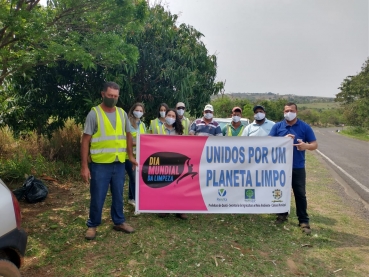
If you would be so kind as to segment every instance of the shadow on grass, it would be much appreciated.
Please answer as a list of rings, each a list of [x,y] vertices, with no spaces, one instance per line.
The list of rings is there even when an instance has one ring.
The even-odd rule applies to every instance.
[[[310,217],[310,221],[317,224],[323,224],[327,226],[333,226],[337,224],[337,220],[332,218],[321,215],[314,215]]]

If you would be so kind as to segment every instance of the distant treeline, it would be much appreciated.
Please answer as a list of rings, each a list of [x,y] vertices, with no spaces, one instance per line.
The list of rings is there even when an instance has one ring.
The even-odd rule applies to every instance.
[[[289,102],[295,102],[300,104],[313,103],[327,103],[334,102],[336,98],[330,97],[307,96],[301,96],[290,94],[284,95],[276,94],[271,92],[261,93],[244,93],[239,92],[235,93],[224,94],[231,98],[236,99],[246,99],[251,101],[252,102],[262,100],[274,100],[283,99]],[[213,98],[217,97],[221,97],[218,95]]]

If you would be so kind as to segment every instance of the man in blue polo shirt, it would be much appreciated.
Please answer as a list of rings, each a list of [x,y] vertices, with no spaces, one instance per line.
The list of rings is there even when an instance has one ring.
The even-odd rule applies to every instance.
[[[275,122],[272,121],[267,119],[265,110],[263,106],[258,105],[253,108],[254,116],[254,120],[252,123],[245,127],[244,132],[243,130],[242,136],[268,136],[271,130],[275,123]]]
[[[294,194],[296,206],[296,213],[299,221],[299,225],[304,233],[309,234],[311,233],[307,211],[306,186],[305,157],[305,150],[315,150],[318,146],[315,135],[311,127],[306,123],[297,118],[297,104],[289,102],[284,106],[284,116],[285,120],[277,123],[273,126],[269,136],[288,137],[294,139],[292,181],[292,187]],[[280,224],[287,220],[288,213],[283,213],[278,215],[275,223]]]
[[[203,118],[197,119],[191,124],[189,135],[208,136],[222,136],[222,132],[220,126],[217,122],[213,120],[213,116],[214,110],[212,105],[208,104],[207,104],[204,109],[203,115],[205,116],[201,117]]]

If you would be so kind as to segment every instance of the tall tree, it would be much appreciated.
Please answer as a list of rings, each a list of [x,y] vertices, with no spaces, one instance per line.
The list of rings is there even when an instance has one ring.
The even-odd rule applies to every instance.
[[[39,54],[34,60],[23,69],[13,73],[11,79],[7,79],[5,88],[7,103],[6,112],[2,112],[3,121],[10,126],[15,133],[25,132],[36,129],[39,135],[44,134],[50,135],[52,131],[63,126],[66,118],[73,118],[80,122],[85,116],[93,103],[97,102],[100,97],[101,86],[105,79],[121,79],[115,69],[120,67],[133,68],[138,58],[138,52],[135,46],[126,42],[125,36],[129,32],[140,31],[140,26],[146,15],[146,1],[98,0],[94,1],[80,0],[73,1],[67,0],[49,1],[48,8],[36,7],[41,11],[56,14],[62,17],[56,19],[49,39],[44,43],[40,43],[35,51]],[[69,13],[70,8],[76,12]]]
[[[97,63],[103,67],[137,58],[137,55],[132,55],[132,47],[124,42],[124,35],[128,32],[132,32],[137,30],[136,18],[142,18],[146,7],[146,1],[125,0],[48,0],[46,7],[41,6],[38,0],[0,0],[1,7],[0,12],[0,89],[6,79],[15,74],[23,74],[38,65],[46,65],[61,60],[81,64],[84,69],[96,68]],[[112,51],[110,44],[120,48],[125,51]]]
[[[173,107],[177,101],[185,102],[188,111],[193,115],[199,115],[204,105],[210,101],[210,96],[216,94],[223,87],[221,82],[215,83],[216,70],[217,64],[215,55],[209,55],[207,50],[204,44],[201,40],[202,34],[191,26],[184,24],[177,26],[177,15],[173,15],[161,6],[157,5],[151,8],[143,32],[139,33],[134,33],[128,37],[128,41],[138,47],[140,55],[137,67],[134,71],[125,70],[124,83],[124,91],[123,102],[128,103],[131,105],[135,102],[144,102],[146,106],[146,119],[151,119],[157,116],[157,108],[161,102],[166,102],[169,106]]]
[[[344,110],[344,115],[348,123],[355,126],[369,127],[369,108],[368,110],[369,102],[369,59],[367,59],[363,65],[360,72],[354,76],[350,76],[346,77],[342,83],[339,89],[342,90],[336,96],[335,101],[340,102]]]

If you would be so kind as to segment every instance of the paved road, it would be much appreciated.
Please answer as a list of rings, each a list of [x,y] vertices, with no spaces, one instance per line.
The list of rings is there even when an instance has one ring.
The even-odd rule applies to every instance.
[[[369,142],[362,141],[346,137],[336,132],[336,130],[341,128],[314,128],[318,143],[318,151],[332,168],[360,195],[363,200],[369,203]]]

